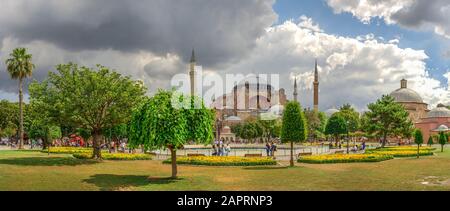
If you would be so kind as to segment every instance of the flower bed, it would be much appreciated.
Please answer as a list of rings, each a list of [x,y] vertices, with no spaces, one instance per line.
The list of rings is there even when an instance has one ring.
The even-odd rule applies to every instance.
[[[403,146],[399,147],[390,147],[380,148],[372,150],[370,151],[416,151],[417,153],[417,146]],[[420,147],[420,151],[432,151],[436,150],[436,148],[428,147]]]
[[[231,157],[205,156],[199,157],[183,157],[177,158],[177,164],[195,165],[218,166],[257,166],[272,165],[276,165],[277,163],[276,161],[270,158],[255,158],[235,157]],[[166,160],[162,162],[166,164],[171,164],[171,158]]]
[[[325,155],[309,156],[298,159],[298,162],[302,163],[317,164],[321,164],[342,163],[348,163],[369,162],[379,162],[387,160],[393,159],[393,156],[380,154],[333,154],[329,155]]]
[[[399,158],[402,157],[416,157],[417,155],[417,147],[413,146],[403,146],[399,147],[389,147],[381,148],[370,150],[366,150],[366,154],[372,154],[387,155]],[[419,156],[430,156],[434,155],[433,150],[434,152],[435,148],[429,147],[420,147],[419,152]]]
[[[412,150],[408,151],[388,151],[378,150],[375,150],[366,152],[368,154],[387,155],[399,158],[402,157],[416,157],[417,155],[417,150],[415,151]],[[422,156],[430,156],[434,155],[433,151],[425,150],[423,151],[419,151],[419,155]]]
[[[82,153],[86,153],[91,152],[94,150],[91,148],[73,147],[50,147],[50,148],[49,152],[55,154],[67,154]],[[48,153],[48,151],[46,148],[45,150],[41,150],[41,152],[46,153]]]
[[[151,160],[152,158],[153,157],[147,154],[135,154],[115,153],[102,153],[102,159],[107,160]],[[74,157],[78,159],[91,159],[92,157],[92,153],[74,153],[73,156]]]

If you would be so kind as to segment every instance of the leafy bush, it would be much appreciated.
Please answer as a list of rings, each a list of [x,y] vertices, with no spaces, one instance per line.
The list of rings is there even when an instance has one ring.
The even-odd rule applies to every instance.
[[[195,165],[216,166],[253,166],[272,165],[276,165],[277,163],[276,161],[270,158],[256,158],[234,157],[221,157],[205,156],[200,157],[183,157],[177,158],[177,164]],[[162,162],[166,164],[171,164],[171,158],[166,160]]]
[[[150,155],[146,154],[135,154],[115,153],[103,153],[102,155],[102,159],[107,160],[151,160],[152,158]],[[91,159],[92,157],[92,153],[76,153],[72,156],[78,159]]]
[[[321,164],[342,163],[348,163],[369,162],[379,162],[387,160],[393,159],[393,156],[378,154],[333,154],[329,155],[322,155],[312,156],[302,157],[297,161],[301,163],[317,164]]]

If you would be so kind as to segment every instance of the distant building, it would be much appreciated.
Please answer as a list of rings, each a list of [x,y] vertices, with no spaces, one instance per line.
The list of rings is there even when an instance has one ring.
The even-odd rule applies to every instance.
[[[450,111],[444,104],[440,104],[435,108],[430,111],[428,108],[428,104],[424,103],[423,99],[418,93],[413,90],[408,88],[407,80],[403,79],[401,82],[401,88],[396,90],[390,94],[395,100],[397,102],[403,105],[408,112],[409,113],[409,117],[416,127],[422,131],[424,138],[424,140],[426,143],[430,136],[437,134],[442,131],[443,132],[449,131],[450,123]]]
[[[390,96],[394,97],[395,101],[403,105],[408,112],[411,120],[414,123],[420,122],[422,118],[426,117],[428,112],[429,112],[428,108],[428,104],[424,103],[423,99],[422,98],[417,92],[413,90],[408,88],[407,82],[408,81],[404,79],[402,80],[401,81],[401,87],[390,94]]]

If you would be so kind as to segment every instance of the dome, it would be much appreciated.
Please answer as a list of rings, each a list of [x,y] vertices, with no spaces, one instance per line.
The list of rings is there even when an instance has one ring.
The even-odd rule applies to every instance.
[[[440,126],[435,130],[440,131],[448,131],[449,129],[446,125],[442,125]]]
[[[282,115],[284,111],[284,106],[279,104],[272,106],[269,110],[270,113],[277,115]]]
[[[392,96],[395,100],[396,102],[405,103],[424,103],[422,98],[418,93],[413,90],[408,88],[408,81],[404,79],[402,79],[401,82],[401,88],[391,93],[390,96]]]
[[[427,116],[429,118],[433,118],[446,117],[450,118],[450,110],[445,107],[444,105],[440,104],[438,107],[430,111]]]
[[[325,114],[329,117],[330,117],[334,114],[338,112],[339,112],[339,110],[334,108],[330,109],[329,109],[325,111]]]
[[[398,102],[406,102],[419,103],[423,103],[423,100],[419,94],[413,90],[408,88],[401,88],[391,93],[390,96],[394,97],[395,101]]]
[[[228,117],[224,120],[227,121],[242,121],[242,119],[240,117],[236,116],[232,116]]]

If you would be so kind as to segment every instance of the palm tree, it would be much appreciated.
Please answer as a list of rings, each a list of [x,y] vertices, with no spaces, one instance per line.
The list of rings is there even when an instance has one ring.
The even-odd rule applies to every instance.
[[[17,48],[10,54],[10,58],[6,60],[7,71],[8,71],[12,79],[19,79],[19,107],[20,115],[19,132],[20,138],[19,145],[19,149],[23,149],[24,136],[23,119],[23,79],[28,78],[26,77],[31,77],[33,70],[35,67],[33,63],[31,62],[32,58],[32,54],[27,54],[27,50],[24,48]]]

